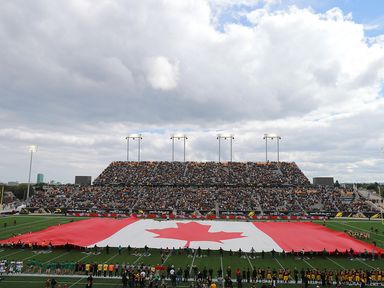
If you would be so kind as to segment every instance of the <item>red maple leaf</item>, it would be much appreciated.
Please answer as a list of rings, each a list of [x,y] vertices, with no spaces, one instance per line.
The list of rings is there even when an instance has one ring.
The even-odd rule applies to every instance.
[[[222,239],[223,240],[242,238],[247,236],[241,236],[242,232],[222,232],[224,231],[216,232],[208,232],[212,225],[206,225],[200,224],[196,222],[191,222],[187,223],[176,223],[177,228],[151,229],[145,229],[148,231],[159,235],[154,238],[166,238],[171,239],[184,240],[188,242],[185,245],[185,247],[189,247],[191,241],[208,241],[222,243]]]

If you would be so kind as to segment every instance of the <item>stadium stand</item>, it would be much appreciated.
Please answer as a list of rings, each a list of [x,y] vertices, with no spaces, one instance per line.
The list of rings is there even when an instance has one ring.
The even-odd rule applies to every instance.
[[[219,211],[223,213],[230,211],[235,212],[254,213],[258,215],[273,215],[277,214],[294,215],[304,215],[310,213],[336,213],[340,211],[350,213],[377,212],[374,206],[368,204],[365,198],[355,193],[352,189],[323,186],[313,186],[295,163],[278,162],[259,163],[249,162],[245,163],[233,162],[226,163],[206,162],[112,162],[95,180],[92,186],[79,187],[72,185],[53,186],[36,192],[29,203],[28,207],[33,209],[44,208],[52,210],[61,209],[94,212],[117,211],[165,211],[181,213],[210,213]]]
[[[256,185],[263,186],[288,185],[308,185],[309,181],[295,163],[275,162],[259,163],[249,162],[245,163],[235,162],[217,163],[219,162],[112,162],[101,174],[94,182],[94,185],[124,185],[131,186],[140,185],[149,186],[153,185],[160,186],[242,186]]]

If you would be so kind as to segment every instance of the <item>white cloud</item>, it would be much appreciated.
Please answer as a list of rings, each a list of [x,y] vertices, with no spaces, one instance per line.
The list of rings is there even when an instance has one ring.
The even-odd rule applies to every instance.
[[[234,148],[236,160],[264,160],[262,133],[275,132],[282,135],[282,159],[298,161],[310,176],[332,174],[344,180],[361,179],[378,179],[383,162],[374,160],[380,157],[375,146],[383,147],[383,99],[381,95],[384,76],[384,54],[383,35],[367,39],[364,26],[336,7],[325,13],[293,7],[277,11],[270,9],[276,1],[218,1],[214,0],[132,1],[24,1],[4,1],[0,13],[0,41],[2,45],[0,79],[1,106],[0,111],[0,158],[3,162],[0,168],[0,180],[22,178],[24,147],[31,142],[39,142],[40,170],[53,171],[67,181],[72,181],[75,173],[95,175],[112,160],[125,159],[124,134],[144,130],[143,159],[170,159],[169,134],[174,131],[185,131],[191,135],[188,141],[188,158],[196,160],[216,160],[217,156],[216,130],[232,131],[237,135]],[[226,9],[242,18],[246,14],[249,24],[222,22],[222,29],[217,29],[218,13]],[[343,167],[348,167],[354,171],[345,175]],[[232,9],[247,4],[248,9]],[[375,168],[365,163],[378,163]]]
[[[167,58],[161,56],[157,56],[159,57],[152,58],[148,60],[148,70],[147,79],[149,83],[154,89],[167,90],[171,90],[176,88],[178,83],[179,73],[179,69],[177,60],[173,65]]]

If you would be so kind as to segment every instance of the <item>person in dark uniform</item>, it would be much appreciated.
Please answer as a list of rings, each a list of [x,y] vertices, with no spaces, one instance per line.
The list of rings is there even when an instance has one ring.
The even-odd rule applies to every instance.
[[[125,271],[122,275],[122,280],[123,288],[127,288],[128,286],[128,279],[127,274]]]
[[[92,288],[93,286],[93,278],[91,273],[90,273],[87,279],[86,288]]]
[[[57,282],[53,277],[51,280],[51,288],[55,288],[57,283]]]

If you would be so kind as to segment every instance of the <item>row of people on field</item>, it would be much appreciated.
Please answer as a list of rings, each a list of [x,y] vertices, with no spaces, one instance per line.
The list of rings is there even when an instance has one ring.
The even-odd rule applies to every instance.
[[[0,276],[1,276],[5,274],[21,273],[23,270],[23,261],[9,261],[5,259],[1,260],[0,261]]]
[[[243,251],[242,249],[225,251],[220,247],[217,252],[220,256],[224,256],[224,253],[229,256],[237,256],[243,258],[248,258],[252,259],[259,258],[263,259],[268,255],[272,256],[272,258],[279,257],[296,257],[301,258],[308,257],[310,258],[318,256],[326,257],[330,256],[354,258],[355,257],[362,258],[381,259],[382,255],[382,251],[379,249],[373,249],[369,251],[366,249],[363,251],[356,251],[352,248],[344,250],[328,250],[324,249],[320,251],[307,251],[303,249],[299,251],[283,251],[279,252],[274,250],[257,252],[254,248],[247,252]],[[28,249],[45,252],[49,252],[56,249],[60,249],[64,248],[67,252],[71,251],[72,249],[81,251],[90,255],[96,255],[104,251],[106,254],[110,254],[111,249],[116,249],[119,256],[123,253],[127,253],[127,255],[142,256],[149,256],[151,253],[151,249],[147,245],[142,249],[138,248],[134,248],[129,245],[123,248],[120,244],[118,248],[111,248],[110,246],[102,247],[95,246],[91,248],[82,248],[68,244],[68,243],[61,247],[54,247],[51,242],[44,241],[40,244],[34,243],[25,243],[20,241],[16,242],[1,243],[0,247],[11,249]],[[211,256],[211,253],[215,253],[214,250],[209,249],[193,248],[188,247],[170,248],[158,249],[160,256],[161,264],[170,256],[183,255],[191,257],[200,257]],[[376,246],[377,242],[373,242],[374,246]]]
[[[169,280],[176,283],[185,282],[191,280],[202,281],[206,280],[210,281],[215,280],[219,287],[224,283],[235,280],[238,284],[245,283],[259,283],[276,281],[276,283],[297,283],[328,284],[332,283],[351,284],[363,283],[384,285],[384,269],[339,269],[339,270],[307,268],[308,269],[279,269],[267,267],[258,267],[243,269],[237,268],[232,270],[231,266],[227,266],[224,272],[220,267],[215,271],[211,268],[193,266],[177,267],[173,265],[157,265],[153,266],[141,264],[140,265],[101,263],[52,263],[48,265],[34,261],[29,261],[27,265],[29,272],[33,272],[59,274],[67,274],[74,273],[108,277],[120,277],[125,276],[131,281],[139,283],[155,279],[162,280]],[[52,270],[52,267],[57,270]]]
[[[361,231],[347,230],[344,231],[344,232],[353,237],[359,239],[363,239],[365,240],[370,239],[370,233],[365,232]]]

